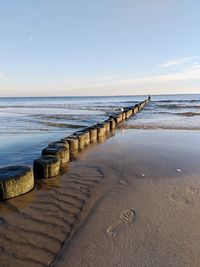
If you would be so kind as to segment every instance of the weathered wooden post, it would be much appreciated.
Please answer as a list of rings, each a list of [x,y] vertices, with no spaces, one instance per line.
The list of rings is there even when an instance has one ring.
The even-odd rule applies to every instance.
[[[0,200],[3,200],[15,197],[24,194],[28,192],[34,188],[34,183],[33,172],[31,168],[27,166],[20,165],[18,166],[12,166],[0,168]]]

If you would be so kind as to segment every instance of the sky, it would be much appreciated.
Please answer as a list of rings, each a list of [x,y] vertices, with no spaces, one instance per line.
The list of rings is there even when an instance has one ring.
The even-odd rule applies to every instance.
[[[16,0],[0,0],[0,96],[63,96],[116,95],[167,94],[190,93],[200,93],[200,0],[194,0]]]

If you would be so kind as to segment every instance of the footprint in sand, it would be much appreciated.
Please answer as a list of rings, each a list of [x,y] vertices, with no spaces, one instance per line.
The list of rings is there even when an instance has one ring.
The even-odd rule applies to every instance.
[[[174,192],[170,194],[169,195],[169,199],[174,202],[175,206],[176,204],[180,205],[183,205],[188,203],[188,200],[177,191],[175,192]]]
[[[125,210],[124,212],[120,214],[120,220],[117,224],[110,226],[109,227],[106,232],[108,235],[112,236],[116,236],[116,235],[119,230],[122,225],[123,227],[123,224],[127,224],[134,223],[136,219],[136,212],[132,209],[128,209],[130,210]]]
[[[188,187],[186,188],[188,192],[194,194],[198,194],[199,193],[199,189],[194,187]]]
[[[136,212],[132,209],[128,210],[127,210],[123,212],[120,216],[121,221],[125,223],[131,223],[135,222],[136,216]]]

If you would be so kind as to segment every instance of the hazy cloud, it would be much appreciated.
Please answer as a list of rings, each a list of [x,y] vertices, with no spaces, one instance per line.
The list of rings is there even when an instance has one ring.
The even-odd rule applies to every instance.
[[[97,81],[101,81],[104,80],[102,81],[106,80],[110,80],[115,79],[118,77],[115,75],[106,75],[102,76],[98,76],[95,78],[93,79]]]
[[[68,77],[64,80],[60,81],[59,80],[52,83],[46,82],[43,85],[44,90],[42,92],[40,84],[23,84],[16,82],[15,85],[9,83],[5,85],[7,89],[5,90],[6,94],[11,95],[13,94],[13,88],[19,91],[19,96],[21,91],[21,96],[25,93],[28,86],[33,93],[34,91],[33,95],[55,95],[55,89],[56,87],[56,95],[109,95],[138,94],[148,94],[150,90],[152,94],[153,93],[179,93],[185,93],[189,91],[194,92],[199,92],[200,76],[200,63],[194,62],[184,66],[179,70],[174,72],[163,74],[151,75],[140,77],[135,77],[127,79],[125,77],[120,79],[118,75],[104,75],[100,74],[94,77],[90,76],[85,77],[85,79],[76,76],[72,77]],[[6,76],[2,73],[0,73],[0,78]]]
[[[117,76],[118,75],[111,74],[113,75],[109,74],[107,75],[103,75],[87,77],[83,78],[77,77],[68,77],[62,81],[60,81],[60,84],[64,84],[70,86],[75,87],[79,86],[78,87],[82,85],[90,87],[92,85],[93,87],[95,83],[95,85],[100,85],[110,83],[114,81],[112,80],[116,80]]]
[[[199,63],[195,63],[177,72],[169,74],[158,75],[156,76],[151,76],[140,78],[136,78],[132,79],[122,80],[117,83],[121,84],[128,84],[133,83],[131,84],[143,83],[147,83],[152,82],[150,83],[163,82],[178,81],[199,79],[200,81],[200,65]]]
[[[196,62],[189,66],[185,67],[178,71],[171,73],[154,75],[150,76],[142,77],[137,77],[129,79],[117,79],[117,76],[113,75],[99,76],[89,79],[81,80],[77,79],[71,80],[70,79],[65,81],[65,84],[72,88],[70,89],[77,88],[89,88],[87,89],[94,87],[104,88],[117,87],[122,87],[126,88],[126,86],[135,86],[137,87],[138,85],[142,86],[146,86],[149,84],[153,85],[160,84],[164,84],[168,82],[176,82],[189,80],[188,81],[200,80],[200,64]]]
[[[170,60],[158,66],[161,68],[166,68],[176,65],[181,65],[191,60],[191,57],[184,57],[186,58],[182,58]]]

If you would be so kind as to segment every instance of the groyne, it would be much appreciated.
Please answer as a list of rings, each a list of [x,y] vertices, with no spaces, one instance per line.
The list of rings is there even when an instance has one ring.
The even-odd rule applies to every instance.
[[[142,109],[143,109],[150,99],[149,98],[133,106],[125,107],[119,112],[110,116],[109,118],[104,121],[83,129],[75,132],[71,135],[63,138],[57,141],[50,143],[47,147],[43,149],[39,158],[34,160],[33,165],[33,171],[31,168],[24,166],[13,166],[2,168],[0,170],[0,200],[4,200],[27,193],[34,188],[34,179],[44,179],[53,177],[58,175],[63,165],[75,159],[77,154],[83,151],[91,144],[98,141],[100,142],[103,139],[110,136],[111,133],[117,128],[119,124],[140,111]]]

